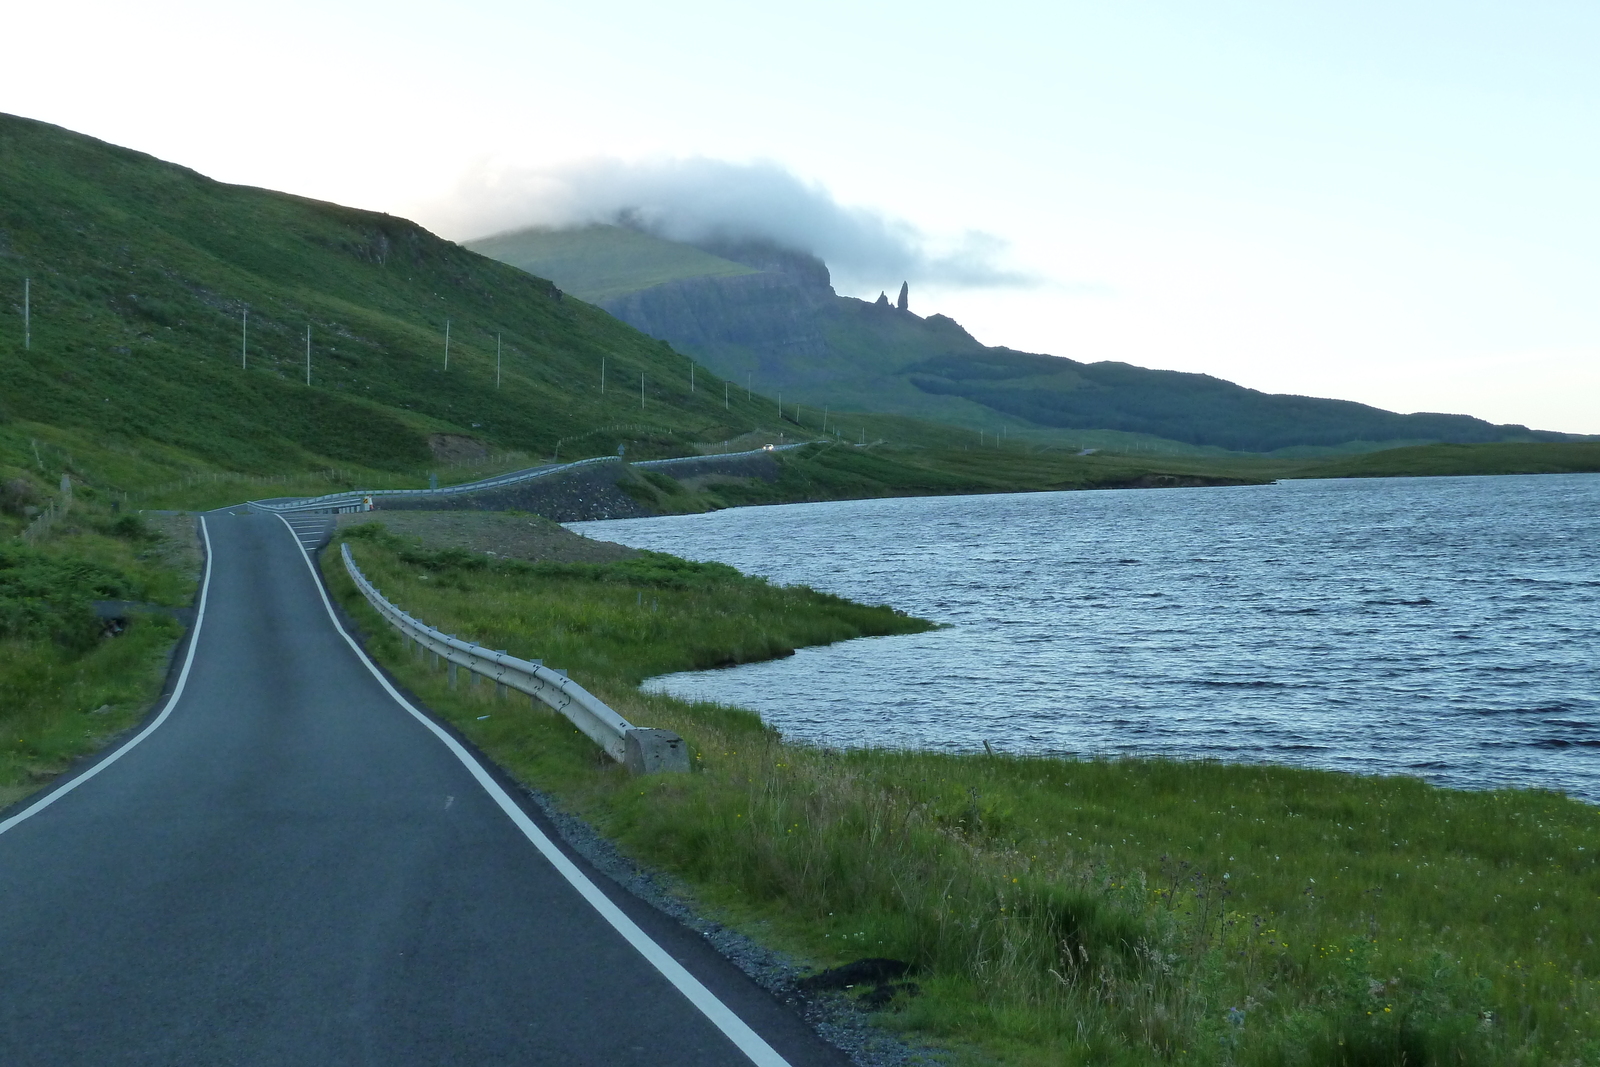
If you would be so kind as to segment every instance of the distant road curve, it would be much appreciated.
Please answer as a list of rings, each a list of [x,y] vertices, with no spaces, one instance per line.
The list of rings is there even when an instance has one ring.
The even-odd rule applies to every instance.
[[[842,1066],[847,1060],[690,931],[633,898],[562,847],[537,812],[517,802],[515,788],[384,678],[339,624],[305,551],[278,516],[211,514],[204,522],[208,559],[195,625],[174,693],[144,728],[0,823],[0,1064],[30,1065],[343,1064],[394,1067],[477,1064]]]
[[[366,499],[447,497],[507,487],[601,463],[622,462],[618,457],[605,456],[558,464],[542,465],[466,483],[435,489],[393,490],[354,490],[308,498],[272,498],[247,502],[253,511],[277,514],[308,513],[331,513],[362,510]],[[628,465],[641,468],[669,467],[677,464],[760,455],[804,447],[807,441],[742,452],[639,461]]]

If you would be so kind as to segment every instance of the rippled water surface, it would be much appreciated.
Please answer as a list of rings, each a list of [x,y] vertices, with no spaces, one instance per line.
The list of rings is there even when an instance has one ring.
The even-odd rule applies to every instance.
[[[1300,482],[1260,487],[1089,492],[872,500],[729,510],[706,515],[575,524],[586,535],[730,564],[784,583],[802,583],[867,602],[884,602],[950,626],[921,636],[866,639],[802,651],[787,660],[653,679],[649,688],[755,708],[786,734],[831,744],[1026,751],[1149,754],[1287,763],[1364,772],[1407,773],[1459,786],[1539,785],[1600,802],[1600,475]]]

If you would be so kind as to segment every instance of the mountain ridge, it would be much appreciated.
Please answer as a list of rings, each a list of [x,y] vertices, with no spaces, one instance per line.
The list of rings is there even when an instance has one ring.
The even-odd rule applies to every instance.
[[[722,376],[809,404],[843,412],[873,410],[933,419],[975,428],[1000,424],[1048,432],[1102,430],[1148,436],[1191,447],[1263,453],[1362,450],[1415,444],[1577,440],[1581,437],[1446,413],[1397,413],[1352,401],[1267,393],[1204,374],[1149,369],[1114,361],[1086,363],[1064,357],[984,345],[945,315],[918,316],[886,292],[874,303],[836,294],[821,259],[760,242],[673,242],[644,234],[633,239],[690,248],[748,268],[754,273],[697,273],[692,270],[621,293],[611,290],[598,304],[625,322],[696,356]],[[563,265],[540,258],[536,240],[524,240],[522,263],[548,267],[558,285]],[[568,260],[581,257],[581,241],[569,241]],[[581,233],[602,234],[608,227],[591,226]],[[484,241],[467,245],[493,255]]]

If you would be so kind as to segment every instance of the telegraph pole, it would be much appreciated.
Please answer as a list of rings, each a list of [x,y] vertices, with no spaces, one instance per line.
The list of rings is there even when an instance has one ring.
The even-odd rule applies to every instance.
[[[31,278],[25,278],[24,283],[24,332],[25,350],[31,350]]]
[[[502,352],[501,335],[497,332],[496,378],[496,388],[499,389],[501,382],[501,370]]]
[[[308,323],[306,334],[306,385],[311,386],[311,363],[312,341],[312,328]]]
[[[448,369],[450,342],[450,320],[447,318],[446,325],[444,343],[444,370],[447,371]]]
[[[241,369],[247,369],[247,351],[248,329],[248,309],[244,308],[242,315],[241,350]]]
[[[645,406],[645,375],[642,371],[640,376],[641,382],[640,389],[641,401],[641,410],[644,410]]]
[[[606,357],[603,356],[600,380],[600,390],[602,397],[605,393],[606,375]]]
[[[728,395],[729,383],[725,380],[724,398],[725,402],[725,410],[729,410],[729,399]]]
[[[691,394],[695,393],[695,366],[691,361]]]

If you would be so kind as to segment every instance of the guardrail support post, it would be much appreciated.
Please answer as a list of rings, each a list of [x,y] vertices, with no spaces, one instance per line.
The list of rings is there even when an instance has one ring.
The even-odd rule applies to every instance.
[[[448,663],[447,671],[449,687],[454,690],[457,686],[458,667],[456,663],[452,661]]]

